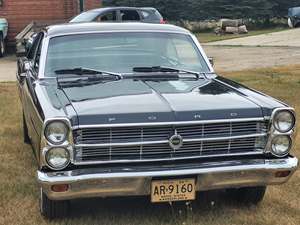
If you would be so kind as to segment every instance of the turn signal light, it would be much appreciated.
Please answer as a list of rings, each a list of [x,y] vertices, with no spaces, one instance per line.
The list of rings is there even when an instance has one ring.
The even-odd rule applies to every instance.
[[[290,175],[291,171],[279,171],[275,173],[275,177],[286,177]]]
[[[60,184],[56,185],[52,185],[51,187],[51,190],[54,192],[64,192],[68,191],[69,187],[69,185],[67,184]]]

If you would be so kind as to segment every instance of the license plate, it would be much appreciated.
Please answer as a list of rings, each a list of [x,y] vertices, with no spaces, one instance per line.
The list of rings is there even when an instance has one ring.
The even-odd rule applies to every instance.
[[[156,180],[152,181],[151,188],[151,202],[155,203],[156,202],[164,202],[181,201],[194,200],[195,198],[195,179],[176,179],[172,180]]]

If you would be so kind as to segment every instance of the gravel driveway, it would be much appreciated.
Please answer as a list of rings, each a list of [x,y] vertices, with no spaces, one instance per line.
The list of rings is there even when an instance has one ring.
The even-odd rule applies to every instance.
[[[233,39],[209,43],[206,45],[221,46],[270,46],[291,47],[300,47],[300,29],[293,29],[284,31],[265,34],[240,38]]]
[[[209,46],[205,45],[207,46],[203,46],[208,56],[214,57],[215,69],[217,72],[228,71],[237,71],[247,69],[253,69],[258,68],[279,66],[300,64],[300,47],[240,47],[218,46]]]

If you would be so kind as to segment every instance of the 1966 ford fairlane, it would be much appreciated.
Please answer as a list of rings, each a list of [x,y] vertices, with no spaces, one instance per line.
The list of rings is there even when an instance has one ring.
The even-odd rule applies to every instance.
[[[148,195],[152,202],[189,201],[194,199],[198,191],[218,189],[227,189],[236,198],[247,203],[258,203],[263,199],[267,185],[282,184],[290,178],[298,165],[298,160],[290,154],[293,143],[293,136],[295,125],[295,111],[284,103],[215,74],[197,39],[186,30],[175,26],[136,23],[116,24],[105,23],[97,24],[80,24],[58,25],[49,27],[38,34],[26,56],[19,59],[17,76],[20,96],[23,107],[24,141],[32,144],[38,164],[37,177],[40,187],[40,200],[41,213],[48,218],[63,216],[68,212],[69,200],[76,198]]]

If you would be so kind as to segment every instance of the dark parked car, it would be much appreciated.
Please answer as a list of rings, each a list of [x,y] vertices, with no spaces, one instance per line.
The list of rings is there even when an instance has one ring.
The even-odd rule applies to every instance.
[[[288,12],[288,23],[291,28],[295,28],[300,27],[300,7],[293,7],[295,8],[290,8]]]
[[[151,202],[189,201],[195,199],[198,191],[218,189],[226,189],[236,198],[247,203],[258,203],[263,199],[267,185],[281,184],[287,182],[298,166],[298,159],[290,154],[292,148],[295,125],[295,112],[288,105],[268,96],[215,74],[196,37],[185,29],[170,25],[135,23],[87,23],[51,26],[38,34],[27,56],[19,59],[17,79],[23,111],[24,142],[32,144],[38,164],[37,177],[40,188],[40,200],[41,213],[48,218],[63,216],[67,213],[70,199],[94,197],[151,195]]]
[[[157,9],[148,7],[143,8],[125,7],[109,7],[103,8],[95,9],[88,11],[82,13],[75,17],[70,21],[71,23],[86,22],[129,22],[136,21],[148,23],[165,23],[163,18]]]

